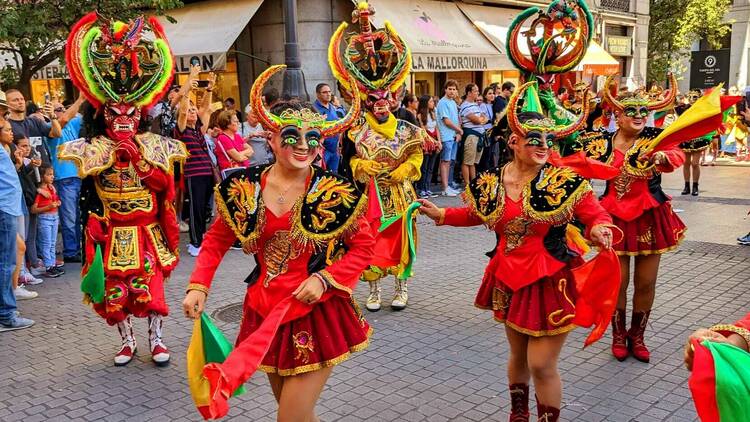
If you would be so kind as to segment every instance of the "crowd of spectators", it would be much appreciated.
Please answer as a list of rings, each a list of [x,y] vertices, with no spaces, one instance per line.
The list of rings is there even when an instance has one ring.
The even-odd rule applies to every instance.
[[[56,159],[56,150],[62,144],[86,137],[86,115],[94,112],[81,96],[75,101],[58,101],[46,98],[45,104],[39,105],[27,101],[20,91],[12,89],[0,94],[0,205],[0,240],[11,248],[3,248],[0,258],[0,331],[25,328],[35,323],[20,316],[16,308],[16,300],[33,299],[39,294],[29,287],[60,276],[66,263],[80,263],[82,259],[82,232],[79,202],[81,183],[76,166],[72,162]],[[232,172],[247,166],[273,163],[274,157],[268,143],[271,134],[262,127],[248,104],[242,113],[233,97],[214,102],[213,91],[216,76],[209,74],[207,83],[199,83],[199,67],[193,67],[182,85],[174,85],[161,100],[144,115],[144,126],[151,132],[183,141],[190,154],[186,162],[175,170],[177,193],[176,208],[182,232],[188,233],[187,252],[194,257],[199,254],[204,234],[215,215],[212,191],[215,185]],[[432,191],[434,183],[440,183],[442,196],[456,196],[463,183],[482,169],[499,163],[502,159],[501,148],[502,132],[496,132],[503,110],[514,87],[511,83],[488,86],[479,96],[479,88],[472,83],[463,88],[464,95],[460,97],[458,84],[450,79],[445,85],[443,98],[426,95],[418,97],[411,93],[391,100],[391,109],[396,117],[423,128],[429,136],[439,141],[437,150],[425,151],[420,180],[415,184],[420,197],[437,196]],[[341,119],[346,111],[328,83],[316,85],[314,107],[330,121]],[[335,136],[323,140],[323,151],[318,164],[332,171],[338,171],[341,159],[341,137]],[[279,92],[269,87],[264,94],[264,102],[270,109],[279,99]]]

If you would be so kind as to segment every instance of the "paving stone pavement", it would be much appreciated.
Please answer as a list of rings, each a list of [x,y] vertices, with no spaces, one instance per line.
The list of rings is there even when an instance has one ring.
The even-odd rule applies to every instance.
[[[322,421],[506,421],[509,403],[505,366],[508,353],[503,326],[493,321],[490,313],[472,306],[487,259],[483,253],[491,248],[495,237],[483,228],[438,228],[420,216],[419,224],[420,246],[416,274],[410,285],[410,308],[399,313],[387,309],[366,315],[375,332],[369,348],[336,368],[316,409]],[[0,334],[0,421],[197,421],[201,419],[193,406],[185,378],[185,355],[192,324],[180,315],[180,302],[194,259],[185,254],[166,290],[173,315],[165,320],[165,339],[174,356],[168,368],[155,368],[148,357],[145,320],[136,320],[135,327],[142,351],[128,367],[115,368],[110,361],[120,342],[115,328],[109,327],[80,301],[78,267],[68,263],[66,275],[35,287],[41,297],[19,303],[22,314],[38,321],[30,330]],[[688,372],[682,367],[682,348],[687,335],[696,328],[735,320],[750,310],[750,248],[697,241],[688,241],[680,251],[663,256],[656,301],[647,339],[653,355],[650,365],[631,360],[619,364],[608,352],[610,336],[582,351],[582,344],[588,330],[576,329],[569,337],[560,361],[564,390],[562,421],[671,421],[680,422],[697,420],[686,382]],[[243,299],[243,280],[253,266],[252,258],[231,250],[219,269],[206,310],[211,313]],[[232,400],[228,421],[274,421],[275,404],[264,375],[259,373],[248,382],[248,393]],[[216,322],[231,340],[237,335],[237,323]],[[366,286],[360,284],[355,293],[360,302],[365,298]],[[457,199],[436,199],[441,204],[458,204]],[[388,297],[393,285],[390,279],[383,284]]]

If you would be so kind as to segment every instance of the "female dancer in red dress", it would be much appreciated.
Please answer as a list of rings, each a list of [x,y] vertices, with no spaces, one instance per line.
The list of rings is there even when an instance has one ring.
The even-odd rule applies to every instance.
[[[568,332],[573,329],[578,293],[571,269],[584,262],[579,255],[567,245],[566,232],[568,224],[575,218],[586,225],[588,237],[603,248],[610,248],[612,243],[611,219],[597,201],[587,180],[566,167],[558,167],[549,163],[553,139],[568,136],[585,123],[587,112],[569,127],[561,127],[539,113],[529,112],[515,113],[518,100],[529,87],[534,92],[534,82],[525,84],[511,97],[508,107],[508,120],[513,132],[508,143],[513,152],[513,161],[499,169],[482,173],[470,183],[464,195],[467,207],[442,209],[422,198],[420,211],[441,225],[470,226],[484,224],[496,233],[498,241],[475,301],[477,307],[493,311],[496,320],[505,324],[510,350],[508,370],[512,407],[510,422],[528,421],[529,380],[533,378],[537,397],[538,421],[558,421],[562,395],[561,379],[557,370],[557,361]],[[537,102],[526,97],[526,104]]]
[[[649,362],[650,354],[644,342],[644,333],[654,300],[656,282],[661,254],[675,249],[684,236],[685,226],[672,209],[670,199],[661,189],[661,173],[673,171],[684,163],[685,155],[678,146],[646,156],[644,153],[649,146],[648,140],[655,138],[662,129],[644,127],[650,110],[663,108],[665,103],[672,102],[677,90],[672,88],[666,98],[652,103],[645,94],[636,92],[613,98],[609,92],[610,76],[603,91],[606,99],[614,110],[618,130],[614,133],[606,133],[587,148],[588,152],[597,151],[596,158],[620,169],[620,174],[608,182],[606,190],[601,199],[602,206],[612,215],[614,223],[624,234],[623,241],[615,245],[615,249],[620,256],[621,276],[620,294],[616,311],[612,320],[613,338],[612,353],[620,361],[626,359],[631,352],[635,358],[643,362]],[[634,257],[634,290],[631,326],[626,332],[625,319],[631,257]],[[670,85],[676,87],[673,76]]]
[[[729,343],[745,351],[750,352],[750,312],[741,319],[733,324],[717,324],[708,329],[702,328],[697,330],[689,336],[684,352],[684,358],[685,364],[688,370],[692,370],[694,354],[694,349],[691,344],[692,340],[696,340],[700,342],[707,340],[715,342]]]
[[[280,103],[269,112],[262,104],[261,96],[266,80],[284,66],[272,66],[257,79],[251,92],[253,109],[267,129],[275,133],[270,143],[276,158],[275,164],[248,168],[233,174],[218,186],[216,199],[221,215],[206,234],[183,304],[186,315],[194,319],[202,312],[214,274],[226,251],[239,238],[246,252],[254,254],[257,265],[247,280],[243,317],[235,349],[222,364],[207,364],[203,371],[211,386],[211,417],[221,417],[228,412],[227,398],[257,369],[267,372],[278,406],[278,421],[319,421],[314,412],[314,406],[334,366],[348,358],[351,353],[366,349],[371,330],[350,295],[373,252],[374,239],[366,218],[367,200],[349,181],[310,164],[321,151],[322,140],[345,129],[359,116],[359,102],[355,101],[347,116],[336,122],[328,122],[309,105],[296,102]]]

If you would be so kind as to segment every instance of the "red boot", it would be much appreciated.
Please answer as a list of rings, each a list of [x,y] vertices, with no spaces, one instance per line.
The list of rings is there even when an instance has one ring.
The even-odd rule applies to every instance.
[[[626,343],[627,335],[627,331],[625,327],[625,309],[616,309],[612,317],[612,323],[611,321],[612,329],[613,341],[611,350],[614,357],[619,361],[624,361],[629,355],[629,351]]]
[[[628,332],[628,347],[636,359],[642,362],[648,363],[650,359],[650,353],[644,342],[644,334],[650,313],[650,310],[646,311],[634,311],[632,315],[631,327]]]
[[[529,422],[529,388],[528,384],[518,383],[509,386],[511,399],[511,412],[509,422]]]
[[[540,404],[537,397],[537,402],[538,422],[559,422],[560,410],[557,408]]]

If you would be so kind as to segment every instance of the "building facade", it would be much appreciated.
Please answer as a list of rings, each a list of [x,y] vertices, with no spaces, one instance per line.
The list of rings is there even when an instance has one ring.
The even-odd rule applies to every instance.
[[[441,95],[444,80],[455,79],[462,86],[471,82],[483,87],[494,82],[518,82],[519,74],[507,57],[505,45],[508,26],[519,12],[530,6],[546,7],[550,0],[368,0],[376,9],[374,24],[380,28],[387,19],[412,49],[414,71],[407,82],[409,90],[417,94]],[[219,84],[213,95],[216,99],[235,98],[241,107],[248,103],[249,91],[255,78],[270,65],[284,62],[285,28],[283,2],[278,0],[185,0],[185,6],[168,12],[178,23],[171,23],[161,17],[175,57],[178,83],[184,81],[191,63],[200,64],[204,72],[213,71],[219,75]],[[589,0],[589,7],[595,17],[595,40],[619,62],[619,71],[624,83],[634,86],[645,83],[649,15],[648,0]],[[336,84],[327,64],[327,50],[330,37],[341,22],[350,22],[355,0],[297,0],[298,36],[304,79],[308,94],[314,99],[314,87],[321,82]],[[65,69],[58,64],[39,72],[34,83],[34,97],[50,90],[69,91]],[[273,78],[268,84],[281,90],[281,78]]]

